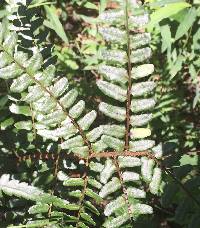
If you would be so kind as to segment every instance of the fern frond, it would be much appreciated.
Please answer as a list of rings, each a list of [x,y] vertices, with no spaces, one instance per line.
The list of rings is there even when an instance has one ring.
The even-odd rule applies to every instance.
[[[29,56],[21,51],[18,51],[17,45],[18,37],[17,33],[9,31],[7,27],[7,21],[3,21],[0,26],[1,36],[1,41],[0,45],[1,53],[8,57],[6,62],[5,59],[0,69],[1,79],[14,79],[11,85],[11,91],[15,93],[24,93],[21,100],[32,105],[33,111],[35,112],[34,116],[38,123],[44,125],[43,129],[38,129],[38,134],[39,134],[46,138],[57,140],[61,137],[67,138],[77,134],[78,133],[80,134],[84,142],[89,148],[91,150],[91,146],[84,132],[89,129],[90,126],[96,118],[96,112],[92,111],[81,118],[76,123],[76,121],[82,114],[85,108],[85,101],[80,101],[74,105],[74,103],[78,95],[76,90],[73,89],[68,91],[69,84],[67,79],[62,77],[55,80],[55,67],[51,65],[44,69],[43,68],[43,59],[40,53],[37,49],[34,49],[33,56],[29,58]],[[67,121],[69,127],[63,128],[62,125],[66,124]],[[66,135],[62,135],[64,131],[66,131]],[[70,127],[71,132],[67,131]],[[65,110],[70,107],[69,111]]]
[[[154,71],[154,65],[149,63],[149,59],[152,53],[148,46],[151,40],[150,34],[144,31],[149,19],[148,14],[143,6],[135,1],[124,1],[118,0],[119,8],[115,10],[105,10],[99,17],[99,32],[107,43],[109,43],[108,48],[102,49],[98,58],[102,61],[97,70],[104,78],[97,81],[97,86],[105,95],[115,100],[114,104],[102,102],[99,105],[99,109],[102,113],[111,118],[110,125],[115,125],[115,129],[112,134],[104,130],[101,139],[107,146],[107,150],[112,149],[122,153],[128,151],[131,153],[137,152],[150,151],[159,157],[162,156],[161,148],[155,147],[155,141],[150,139],[151,133],[151,129],[148,124],[153,116],[150,112],[156,104],[156,100],[151,96],[156,86],[155,82],[147,80],[147,76],[151,75]],[[114,215],[114,217],[107,219],[104,225],[106,227],[123,227],[124,224],[136,219],[141,214],[149,214],[153,213],[152,207],[139,201],[146,198],[146,193],[143,188],[142,183],[143,181],[149,184],[150,192],[154,194],[158,193],[160,185],[161,177],[160,169],[156,167],[154,160],[144,157],[140,158],[130,157],[120,157],[114,161],[108,159],[105,163],[104,168],[100,170],[95,170],[100,172],[100,181],[104,185],[99,193],[101,197],[111,199],[111,202],[106,206],[105,211],[106,216]],[[130,187],[131,182],[138,186]],[[140,167],[140,173],[138,173],[138,167]],[[122,129],[118,132],[117,127]],[[113,198],[118,195],[117,199]]]
[[[78,226],[94,225],[93,214],[99,213],[95,206],[101,201],[101,197],[97,194],[100,184],[89,178],[88,170],[89,162],[85,162],[91,153],[100,151],[107,146],[99,139],[101,135],[97,136],[97,130],[91,130],[90,128],[96,118],[96,111],[93,110],[85,114],[85,103],[83,100],[77,101],[78,93],[74,88],[70,89],[67,78],[57,76],[55,66],[51,65],[47,66],[37,46],[31,49],[31,54],[21,50],[19,35],[16,31],[9,31],[8,20],[3,20],[0,24],[0,53],[2,58],[5,57],[3,61],[1,58],[0,78],[11,81],[11,85],[10,90],[17,95],[20,99],[19,103],[11,105],[10,110],[17,114],[25,115],[30,117],[34,116],[34,123],[29,122],[27,126],[23,122],[18,123],[18,127],[29,130],[34,127],[36,133],[46,139],[56,141],[60,148],[66,151],[84,159],[85,173],[80,179],[81,185],[74,180],[71,185],[67,184],[68,179],[64,181],[63,188],[70,188],[68,198],[72,203],[57,197],[52,194],[41,193],[40,197],[36,201],[42,203],[29,210],[31,214],[35,214],[37,209],[39,214],[47,212],[49,217],[58,214],[62,218],[69,213],[63,213],[58,209],[62,209],[73,212],[75,216],[70,217],[68,224],[74,223]],[[75,204],[71,197],[76,197]],[[27,198],[21,192],[22,198]],[[20,183],[17,187],[24,185]],[[48,213],[46,210],[48,205]],[[6,189],[7,193],[10,191]],[[51,209],[53,206],[53,212]]]

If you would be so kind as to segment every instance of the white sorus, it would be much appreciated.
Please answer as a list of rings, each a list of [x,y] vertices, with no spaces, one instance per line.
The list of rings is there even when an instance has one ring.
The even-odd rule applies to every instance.
[[[100,27],[99,30],[99,32],[103,37],[106,41],[115,42],[120,43],[121,44],[126,42],[127,41],[127,37],[126,32],[114,27]]]
[[[82,138],[80,135],[69,139],[66,141],[62,143],[61,144],[61,148],[64,149],[69,149],[75,147],[83,146],[84,143]]]
[[[62,95],[68,88],[69,84],[67,78],[60,78],[59,80],[55,82],[55,84],[51,87],[50,88],[50,92],[56,97],[58,97]]]
[[[55,124],[59,124],[65,119],[66,115],[62,110],[57,110],[47,115],[43,115],[39,122],[43,124],[43,125],[50,126]]]
[[[41,53],[39,53],[37,49],[36,50],[33,55],[29,60],[24,63],[24,67],[28,69],[26,70],[30,72],[29,73],[31,72],[32,74],[37,72],[40,69],[43,62],[43,59]]]
[[[58,141],[59,137],[54,134],[54,130],[42,129],[40,130],[39,131],[38,129],[37,134],[47,139],[50,139],[54,141]]]
[[[118,160],[119,162],[119,166],[120,168],[131,167],[136,167],[141,165],[141,161],[140,158],[132,157],[125,157],[119,156]]]
[[[125,51],[117,50],[102,50],[100,53],[99,58],[105,61],[116,63],[124,64],[127,63],[127,55]]]
[[[128,80],[127,72],[124,68],[120,68],[112,66],[104,65],[103,64],[98,67],[98,69],[99,73],[104,75],[103,76],[107,79],[107,80],[121,83],[125,84]]]
[[[12,83],[10,88],[11,92],[17,93],[21,93],[22,92],[26,89],[27,89],[27,87],[33,83],[33,81],[30,77],[29,78],[27,74],[24,74],[22,75],[16,79],[12,81],[14,82]]]
[[[95,142],[100,136],[101,138],[101,136],[103,133],[103,128],[104,127],[100,126],[96,128],[95,128],[91,131],[86,134],[88,135],[86,135],[88,139],[90,142]]]
[[[133,68],[132,67],[131,76],[134,79],[138,79],[148,76],[154,72],[154,65],[152,64],[144,64],[137,67]]]
[[[140,180],[140,175],[138,173],[127,171],[126,171],[122,173],[122,177],[124,182],[125,182],[134,181],[132,182]]]
[[[138,198],[145,198],[146,196],[146,192],[143,190],[133,187],[129,187],[128,189],[127,187],[127,193],[129,197]]]
[[[22,129],[31,131],[29,130],[31,130],[33,125],[32,122],[33,121],[18,121],[20,122],[16,122],[14,125],[16,128],[21,130]]]
[[[84,130],[88,130],[91,125],[94,121],[96,119],[97,115],[96,111],[92,110],[92,111],[88,113],[82,118],[78,121],[79,126]]]
[[[104,170],[104,166],[100,163],[96,162],[91,161],[93,162],[90,162],[89,166],[91,170],[95,172],[100,172],[98,173],[102,172],[103,168]]]
[[[108,148],[107,144],[106,144],[101,140],[98,141],[92,144],[92,147],[93,151],[97,153],[103,151]]]
[[[144,99],[138,99],[132,100],[131,105],[131,111],[136,113],[139,112],[144,111],[150,109],[151,109],[155,106],[156,102],[154,98],[146,98]]]
[[[23,73],[23,70],[20,69],[17,64],[14,63],[10,65],[0,69],[0,78],[7,80],[10,79],[14,78],[18,76],[22,73]]]
[[[108,147],[113,149],[117,151],[122,151],[124,147],[124,141],[122,140],[120,140],[116,138],[109,136],[105,135],[104,134],[101,138],[104,143],[107,144]]]
[[[67,139],[72,135],[73,135],[78,131],[74,125],[70,122],[71,123],[68,123],[63,126],[59,128],[55,129],[55,135],[59,137],[65,137],[63,138]]]
[[[125,16],[124,11],[125,10],[107,10],[100,14],[99,19],[101,22],[106,23],[117,23],[123,20],[124,16]]]
[[[68,179],[69,179],[69,175],[68,177],[63,171],[59,171],[57,177],[59,181],[64,181]]]
[[[102,225],[106,228],[111,228],[122,227],[123,224],[127,222],[130,218],[130,214],[129,216],[128,212],[125,213],[117,217],[110,220],[108,220]]]
[[[137,141],[130,141],[130,150],[137,152],[139,151],[143,151],[147,150],[151,148],[155,145],[155,141],[153,140],[139,140]]]
[[[123,138],[125,134],[125,126],[123,125],[102,125],[103,131],[104,134],[107,135],[112,136],[118,138]]]
[[[121,122],[125,120],[126,116],[126,110],[127,109],[116,106],[111,105],[104,102],[101,102],[99,106],[99,110],[107,116],[114,119],[119,121]]]
[[[33,86],[29,86],[28,91],[28,93],[22,100],[28,103],[36,102],[38,100],[45,94],[41,87],[37,85]],[[45,98],[47,99],[46,95]],[[44,101],[44,96],[43,99]],[[49,99],[49,96],[48,97]]]
[[[78,147],[80,146],[76,147],[70,148],[70,152],[73,152],[74,154],[80,156],[78,157],[87,158],[89,155],[89,151],[88,146],[86,146]],[[82,160],[80,160],[84,163],[86,161]]]
[[[3,35],[2,37],[4,37],[3,47],[10,53],[12,53],[15,48],[17,43],[18,37],[17,33],[14,32],[10,33],[6,33],[6,30],[5,32],[3,28],[1,31]],[[22,58],[23,61],[27,61],[28,57],[28,55],[23,53],[24,52],[18,52],[14,54],[14,57],[18,59],[19,60],[21,59],[16,57],[19,55],[20,54]],[[0,41],[2,41],[2,38],[0,38]],[[4,34],[5,33],[7,34]]]
[[[136,49],[142,46],[144,46],[148,44],[150,44],[148,43],[152,40],[151,39],[150,33],[141,33],[130,37],[131,43],[130,41],[131,45],[130,43],[132,49]]]
[[[118,197],[116,200],[114,200],[107,204],[105,208],[104,213],[106,216],[109,216],[118,209],[124,206],[125,204],[125,200],[123,196]]]
[[[12,61],[9,57],[5,52],[0,52],[0,68],[2,68],[11,63]],[[1,36],[0,38],[1,40]]]
[[[147,128],[132,128],[130,132],[131,139],[140,139],[145,138],[151,135],[151,130]]]
[[[47,86],[51,85],[53,78],[54,80],[55,74],[56,69],[54,65],[50,65],[41,73],[42,72],[37,73],[34,77],[44,85],[42,86]]]
[[[97,83],[98,88],[106,95],[116,100],[123,102],[126,100],[126,96],[127,92],[126,90],[121,88],[120,86],[116,85],[113,84],[102,80],[98,80]]]
[[[115,171],[116,173],[116,169],[115,165],[114,165],[112,160],[109,159],[107,160],[106,161],[104,168],[100,174],[100,181],[105,184],[106,183],[107,183],[110,178],[113,174]]]
[[[54,99],[49,96],[44,96],[42,97],[38,100],[31,105],[33,105],[33,109],[35,109],[35,111],[40,112],[44,114],[49,113],[55,109],[56,107],[56,103]]]
[[[151,57],[152,52],[150,48],[149,47],[145,47],[145,48],[134,50],[131,55],[131,62],[135,64],[138,63],[142,62],[146,60]]]
[[[72,124],[72,122],[70,118],[68,117],[67,116],[63,122],[62,120],[61,126],[65,126],[69,124]]]
[[[81,115],[85,108],[85,102],[82,100],[79,101],[79,102],[72,107],[69,111],[69,115],[75,119],[79,117]]]
[[[153,194],[158,194],[160,186],[161,180],[161,175],[162,173],[160,168],[154,168],[153,175],[152,179],[149,185],[150,192]]]
[[[153,212],[153,208],[151,206],[144,204],[136,203],[138,204],[132,205],[131,204],[131,209],[132,213],[136,215],[145,214],[152,214]]]
[[[78,96],[78,93],[76,89],[73,89],[71,90],[65,95],[60,99],[60,103],[66,108],[67,108],[71,107],[74,103]]]
[[[100,191],[99,194],[100,197],[104,198],[112,193],[113,193],[119,189],[121,188],[120,180],[118,178],[114,177],[113,177],[111,181],[105,184]]]
[[[145,26],[149,21],[149,15],[147,14],[142,14],[144,15],[132,16],[129,18],[129,22],[131,29],[134,28],[138,27],[140,28]]]
[[[49,209],[49,205],[45,203],[37,202],[36,204],[30,207],[29,206],[28,213],[31,214],[46,213],[47,213]],[[28,222],[27,225],[31,223],[32,222]]]
[[[148,124],[148,122],[152,119],[153,115],[154,114],[142,114],[140,115],[132,115],[130,119],[130,122],[132,126],[142,126]]]
[[[153,168],[155,164],[154,160],[153,159],[149,159],[145,157],[142,157],[141,160],[142,161],[141,170],[142,177],[145,182],[150,182],[152,178]]]
[[[163,146],[161,142],[160,144],[159,144],[156,146],[152,148],[152,150],[156,158],[159,159],[162,157],[163,153]]]
[[[133,97],[141,96],[150,92],[155,88],[156,84],[156,83],[152,81],[148,81],[146,82],[142,82],[134,84],[131,89],[131,93]]]
[[[47,126],[49,126],[53,124],[59,124],[66,118],[66,114],[61,110],[57,110],[59,111],[54,111],[54,112],[47,115],[44,115],[42,119],[39,121],[43,124]]]

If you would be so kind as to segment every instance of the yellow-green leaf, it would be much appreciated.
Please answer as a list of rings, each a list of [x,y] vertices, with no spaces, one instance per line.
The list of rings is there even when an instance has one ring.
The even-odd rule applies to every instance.
[[[150,18],[151,18],[150,23],[148,25],[148,29],[151,30],[153,29],[153,27],[165,18],[167,18],[177,13],[186,8],[192,6],[188,3],[184,2],[180,2],[178,3],[174,3],[168,4],[165,6],[157,10],[153,13],[152,14]]]

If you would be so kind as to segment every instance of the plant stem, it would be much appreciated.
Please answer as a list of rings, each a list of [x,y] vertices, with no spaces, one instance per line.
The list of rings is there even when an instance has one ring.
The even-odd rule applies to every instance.
[[[129,150],[129,146],[130,130],[130,116],[131,108],[130,110],[131,102],[131,89],[132,85],[131,74],[131,56],[130,41],[129,24],[128,20],[129,16],[128,7],[128,0],[126,0],[125,5],[125,15],[126,25],[127,41],[127,48],[128,66],[128,83],[127,96],[126,113],[126,126],[125,143],[125,147],[124,149],[128,151]]]

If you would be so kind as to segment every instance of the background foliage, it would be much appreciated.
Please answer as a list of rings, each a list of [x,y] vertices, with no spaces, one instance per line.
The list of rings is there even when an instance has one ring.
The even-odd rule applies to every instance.
[[[200,227],[200,186],[199,167],[200,163],[198,155],[200,148],[199,142],[200,130],[199,114],[200,88],[200,59],[199,55],[200,45],[200,5],[199,1],[160,0],[162,1],[150,1],[143,3],[149,8],[151,21],[147,29],[151,32],[152,38],[151,47],[153,51],[152,61],[155,66],[156,72],[151,78],[158,83],[156,91],[156,97],[159,102],[155,109],[152,124],[153,134],[158,142],[164,142],[164,164],[174,175],[177,179],[165,174],[162,181],[163,188],[161,196],[153,198],[151,203],[154,207],[155,213],[153,217],[149,217],[148,223],[137,224],[139,228],[147,225],[151,227],[181,227],[196,228]],[[22,33],[22,40],[25,39],[23,47],[28,53],[30,45],[35,44],[40,48],[45,59],[53,63],[57,62],[58,70],[68,78],[70,84],[77,88],[82,99],[87,101],[87,106],[88,111],[97,107],[101,100],[101,94],[96,85],[96,81],[100,76],[95,69],[98,60],[95,56],[104,43],[102,39],[97,33],[96,17],[106,8],[116,8],[116,3],[109,0],[93,1],[86,0],[56,1],[34,0],[29,6],[29,12],[21,9],[25,16],[22,20],[34,21],[33,29],[24,35],[33,37],[27,41]],[[29,131],[29,126],[21,126],[19,121],[24,120],[24,116],[30,116],[26,109],[16,110],[11,105],[11,101],[15,99],[10,92],[7,82],[0,80],[0,146],[1,150],[0,157],[0,173],[11,173],[14,178],[34,185],[47,192],[54,187],[56,181],[53,175],[55,162],[51,159],[42,160],[28,159],[21,161],[16,157],[27,155],[32,155],[38,152],[43,153],[57,151],[57,145],[52,145],[48,142],[35,135],[34,131]],[[31,206],[31,203],[7,197],[1,197],[0,206],[0,219],[3,228],[11,224],[15,225],[23,222],[24,217],[28,216],[26,209]],[[9,4],[15,1],[1,1],[0,10],[0,17],[7,15],[13,10]],[[98,113],[99,117],[97,125],[104,123],[105,117]],[[49,49],[54,52],[51,58]],[[191,201],[191,195],[195,198]]]

